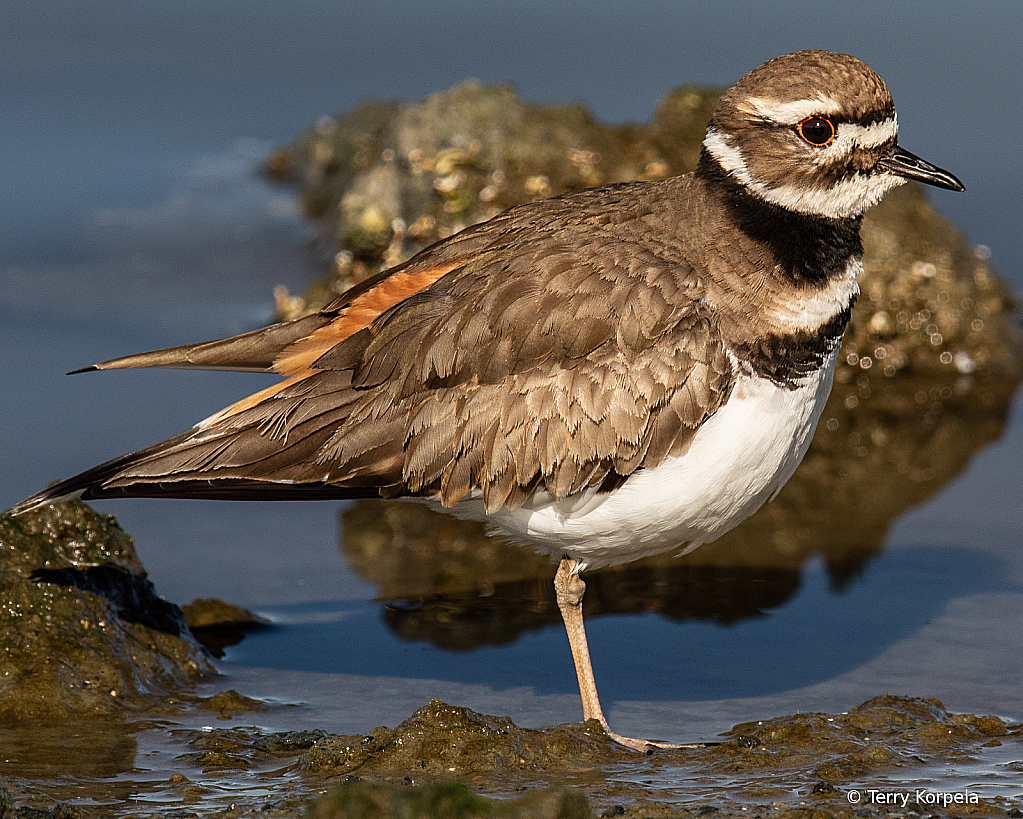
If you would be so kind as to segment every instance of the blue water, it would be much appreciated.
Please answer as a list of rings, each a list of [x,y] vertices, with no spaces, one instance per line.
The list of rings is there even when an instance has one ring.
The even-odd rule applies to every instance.
[[[936,547],[899,551],[882,560],[838,599],[821,564],[807,566],[799,593],[784,606],[736,627],[694,620],[683,624],[652,614],[590,618],[587,628],[592,648],[601,652],[593,665],[603,698],[657,700],[667,696],[683,700],[757,697],[820,683],[850,671],[906,638],[940,613],[951,597],[992,590],[1020,591],[1019,585],[1005,582],[1002,565],[983,553]],[[574,694],[576,683],[570,652],[549,652],[552,638],[560,638],[560,626],[524,634],[512,644],[458,652],[434,649],[425,641],[404,641],[391,634],[379,611],[352,602],[320,601],[263,610],[277,622],[271,629],[251,635],[227,653],[231,663],[317,672],[396,677],[411,673],[420,677],[454,681],[469,679],[499,689],[530,686],[539,694]],[[916,586],[927,586],[927,594],[912,593]]]

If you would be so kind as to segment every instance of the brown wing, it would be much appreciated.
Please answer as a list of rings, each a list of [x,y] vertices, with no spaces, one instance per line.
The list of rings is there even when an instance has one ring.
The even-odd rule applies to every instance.
[[[293,374],[286,381],[226,409],[182,435],[84,474],[86,497],[149,494],[191,497],[325,497],[434,495],[450,506],[478,489],[488,510],[519,506],[537,486],[559,499],[589,486],[614,486],[634,471],[686,450],[699,424],[721,404],[731,387],[731,368],[691,267],[669,242],[670,214],[664,215],[663,190],[631,185],[588,191],[516,209],[423,252],[406,264],[342,299],[332,318],[278,352],[273,368]],[[51,489],[66,494],[82,483],[71,480]]]

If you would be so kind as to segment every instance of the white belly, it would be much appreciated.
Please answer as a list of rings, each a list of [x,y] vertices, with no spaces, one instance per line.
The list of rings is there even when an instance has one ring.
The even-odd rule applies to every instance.
[[[739,524],[775,495],[794,472],[807,449],[831,388],[837,350],[820,370],[795,389],[787,389],[755,376],[740,375],[728,401],[700,428],[685,456],[666,459],[659,467],[636,471],[619,490],[605,494],[591,490],[556,502],[538,498],[520,508],[484,515],[480,501],[468,500],[447,511],[463,517],[486,520],[499,534],[530,544],[558,558],[567,554],[589,568],[616,564],[676,549],[690,549],[712,540]]]

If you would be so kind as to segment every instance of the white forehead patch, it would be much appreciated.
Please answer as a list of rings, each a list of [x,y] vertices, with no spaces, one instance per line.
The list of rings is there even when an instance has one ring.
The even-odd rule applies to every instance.
[[[782,101],[760,97],[750,97],[737,105],[741,110],[782,125],[795,125],[807,118],[815,115],[826,116],[838,114],[842,110],[839,102],[830,96],[818,95],[817,97],[792,101]]]

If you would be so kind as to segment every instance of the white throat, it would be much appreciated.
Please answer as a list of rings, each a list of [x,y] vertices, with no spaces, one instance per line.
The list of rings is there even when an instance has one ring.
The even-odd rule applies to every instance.
[[[826,188],[787,183],[773,186],[760,181],[753,176],[742,153],[724,133],[711,128],[702,144],[723,170],[758,198],[793,212],[832,218],[849,218],[857,216],[881,200],[886,193],[907,180],[890,173],[861,174]],[[881,132],[888,134],[891,126],[884,124],[870,127],[878,130],[868,132],[861,126],[841,124],[835,144],[835,152],[849,152],[857,135],[851,129],[859,129],[865,132],[862,136],[873,142],[881,136]]]

